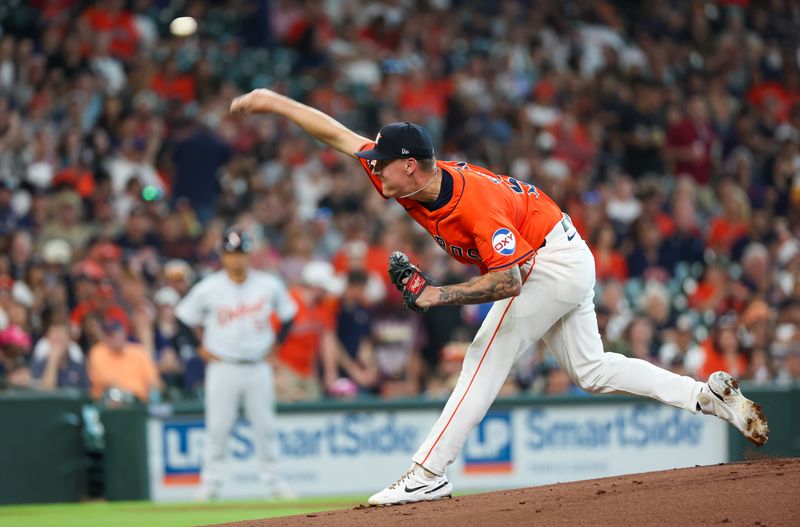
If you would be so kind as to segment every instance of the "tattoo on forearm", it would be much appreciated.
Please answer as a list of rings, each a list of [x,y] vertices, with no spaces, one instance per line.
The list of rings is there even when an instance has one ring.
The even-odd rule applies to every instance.
[[[482,276],[473,278],[464,283],[440,287],[439,304],[475,304],[504,299],[518,294],[521,286],[521,276],[518,266],[514,266],[510,269],[497,272],[488,273]]]

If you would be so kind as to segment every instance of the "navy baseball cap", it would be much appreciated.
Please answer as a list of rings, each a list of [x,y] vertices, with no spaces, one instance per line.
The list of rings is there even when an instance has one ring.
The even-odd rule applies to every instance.
[[[358,157],[369,160],[391,160],[405,158],[417,158],[421,159],[434,157],[434,149],[430,136],[422,126],[407,121],[388,124],[381,129],[376,138],[374,148],[354,153]]]
[[[237,252],[248,253],[251,251],[253,244],[251,239],[247,233],[242,229],[238,227],[232,227],[227,229],[223,235],[222,246],[223,251],[228,253]]]

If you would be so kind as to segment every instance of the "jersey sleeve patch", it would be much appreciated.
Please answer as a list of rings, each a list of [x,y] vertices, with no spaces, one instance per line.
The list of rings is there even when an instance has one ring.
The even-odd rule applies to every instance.
[[[504,269],[520,262],[529,257],[534,251],[526,239],[521,236],[505,214],[496,210],[491,210],[486,212],[474,226],[475,243],[483,264],[487,270],[492,271]]]
[[[504,227],[494,231],[491,241],[494,251],[503,256],[509,256],[515,253],[516,247],[516,239],[513,232],[509,229]]]

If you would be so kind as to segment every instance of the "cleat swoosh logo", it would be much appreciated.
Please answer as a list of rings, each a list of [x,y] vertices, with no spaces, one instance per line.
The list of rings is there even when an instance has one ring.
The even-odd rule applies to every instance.
[[[445,487],[448,483],[448,481],[446,481],[434,489],[425,492],[425,494],[429,494],[441,489],[441,488]]]
[[[407,484],[405,487],[405,492],[410,493],[418,491],[426,487],[428,485],[423,485],[419,487],[415,488],[409,488],[409,486]]]
[[[567,240],[570,241],[576,236],[577,232],[574,233],[570,236],[567,237]]]

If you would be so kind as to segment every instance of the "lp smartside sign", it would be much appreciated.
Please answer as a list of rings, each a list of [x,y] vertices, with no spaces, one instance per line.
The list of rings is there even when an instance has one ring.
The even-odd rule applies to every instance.
[[[724,462],[729,459],[727,425],[718,419],[697,415],[654,403],[611,402],[603,405],[595,402],[564,405],[538,405],[492,410],[470,436],[461,456],[447,472],[459,490],[521,487],[639,472]],[[276,439],[281,471],[298,496],[369,494],[389,484],[410,465],[412,456],[439,415],[437,409],[379,410],[280,414]],[[199,483],[205,435],[201,414],[149,419],[148,436],[151,498],[162,501],[192,500]],[[243,420],[236,424],[229,440],[227,480],[222,492],[222,498],[260,498],[263,494],[252,428]]]

